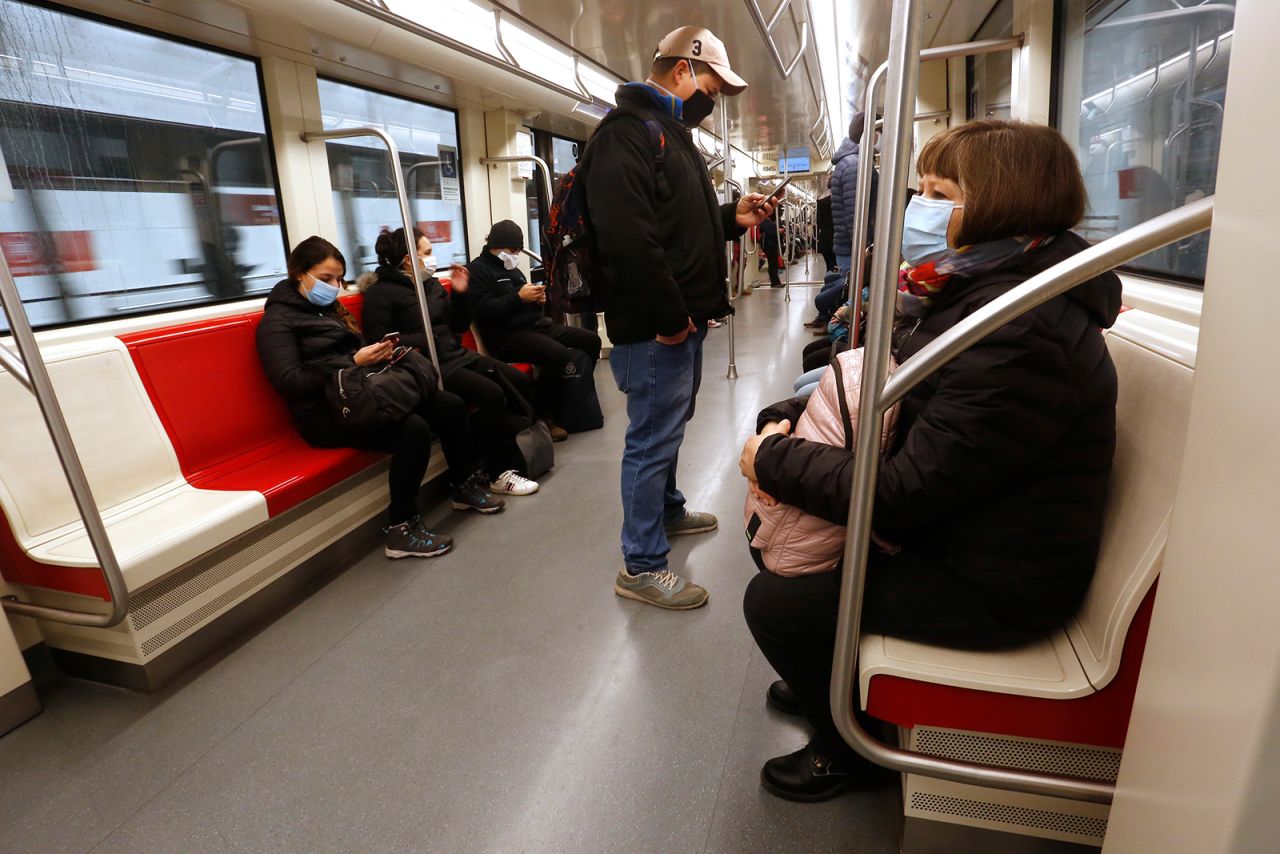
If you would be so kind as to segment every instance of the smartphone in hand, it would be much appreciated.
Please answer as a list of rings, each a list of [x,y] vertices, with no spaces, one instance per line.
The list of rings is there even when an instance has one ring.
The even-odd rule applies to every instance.
[[[786,187],[792,180],[794,176],[788,175],[769,195],[756,204],[755,210],[760,210],[764,204],[771,200],[780,198],[784,192]]]
[[[401,335],[397,330],[392,332],[389,332],[381,338],[379,343],[386,342],[390,342],[394,345],[398,345]]]

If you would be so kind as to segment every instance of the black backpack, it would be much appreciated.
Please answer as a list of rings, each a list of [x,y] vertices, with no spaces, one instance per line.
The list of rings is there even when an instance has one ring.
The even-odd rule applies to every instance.
[[[587,166],[595,136],[594,132],[579,163],[562,177],[549,206],[545,236],[546,294],[548,311],[553,314],[603,311],[608,288],[608,276],[599,265],[595,237],[588,213],[583,169]],[[654,166],[660,190],[665,184],[666,135],[659,121],[619,108],[610,112],[597,128],[595,133],[615,116],[628,114],[641,119],[649,130],[654,147]]]

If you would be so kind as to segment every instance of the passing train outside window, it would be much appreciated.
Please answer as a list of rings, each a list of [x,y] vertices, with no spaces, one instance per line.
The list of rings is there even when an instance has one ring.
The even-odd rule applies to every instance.
[[[265,293],[284,273],[285,243],[257,64],[253,60],[14,0],[0,0],[0,146],[15,192],[15,203],[0,205],[0,244],[33,325],[39,327],[149,312]]]
[[[467,260],[456,113],[451,110],[327,79],[318,80],[323,125],[326,130],[372,126],[385,130],[397,144],[413,221],[430,240],[441,267]],[[399,229],[403,222],[394,180],[388,169],[387,151],[381,140],[370,137],[328,141],[327,148],[337,225],[336,243],[347,258],[349,280],[378,266],[374,244],[382,228]]]
[[[1087,185],[1089,205],[1080,233],[1092,241],[1104,240],[1158,215],[1214,193],[1220,145],[1235,8],[1225,4],[1180,8],[1161,0],[1063,0],[1062,13],[1063,51],[1058,73],[1060,129],[1077,150]],[[1205,232],[1140,257],[1126,267],[1130,272],[1199,286],[1203,284],[1210,233]]]

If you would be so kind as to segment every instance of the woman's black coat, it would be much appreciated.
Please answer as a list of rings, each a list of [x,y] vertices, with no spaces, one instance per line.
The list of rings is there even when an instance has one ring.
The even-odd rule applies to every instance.
[[[429,353],[419,305],[410,277],[394,268],[382,266],[375,271],[379,279],[365,290],[363,309],[363,327],[368,340],[377,341],[390,332],[399,332],[401,344],[418,348],[425,354]],[[436,350],[441,369],[445,376],[477,360],[478,354],[464,347],[459,336],[470,328],[472,318],[470,292],[449,294],[435,276],[426,279],[426,296]]]
[[[986,590],[996,611],[1015,626],[1038,629],[1054,626],[1074,613],[1092,577],[1100,541],[1105,499],[1115,445],[1116,374],[1099,327],[1110,327],[1119,314],[1121,289],[1118,277],[1109,272],[1082,284],[993,333],[927,379],[904,397],[895,444],[880,463],[872,522],[880,537],[933,554],[946,569]],[[755,462],[759,485],[772,496],[833,522],[845,523],[850,499],[852,457],[840,447],[771,435],[760,444]],[[954,279],[936,299],[923,319],[902,324],[894,344],[900,363],[968,315],[1043,270],[1088,246],[1073,233],[1063,233],[1050,243],[995,272],[970,280]],[[770,407],[760,414],[760,424],[799,416],[803,403],[792,400]]]

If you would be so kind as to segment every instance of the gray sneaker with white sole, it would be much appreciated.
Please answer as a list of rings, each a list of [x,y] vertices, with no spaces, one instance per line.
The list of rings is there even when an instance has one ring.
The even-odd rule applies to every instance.
[[[664,522],[664,528],[668,537],[686,534],[694,534],[712,531],[718,527],[718,520],[713,514],[705,512],[694,512],[686,511],[683,516],[671,521]]]
[[[633,575],[622,569],[618,574],[615,583],[615,592],[618,596],[673,610],[689,610],[704,606],[708,600],[708,594],[705,588],[684,579],[669,570],[654,572],[645,572]]]

